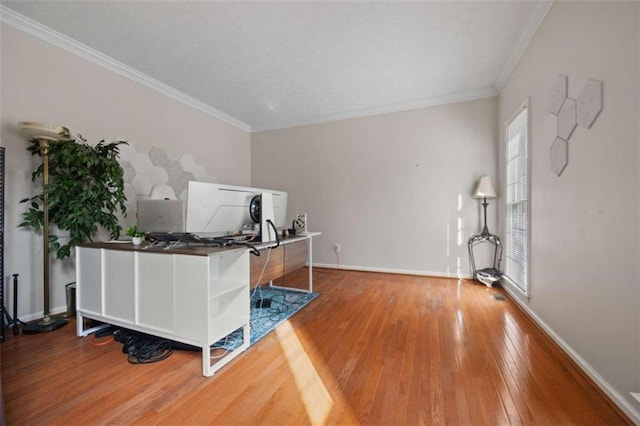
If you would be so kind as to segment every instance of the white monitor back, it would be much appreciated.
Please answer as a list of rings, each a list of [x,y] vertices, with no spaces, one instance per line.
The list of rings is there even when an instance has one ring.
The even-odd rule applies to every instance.
[[[191,181],[188,187],[186,222],[186,232],[205,237],[215,237],[233,234],[253,226],[253,222],[250,217],[249,207],[252,196],[264,193],[272,193],[274,217],[274,223],[278,229],[286,227],[287,204],[287,192],[274,190]]]

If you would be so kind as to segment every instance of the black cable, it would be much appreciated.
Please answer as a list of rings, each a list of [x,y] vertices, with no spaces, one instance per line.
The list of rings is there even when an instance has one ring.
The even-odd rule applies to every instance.
[[[280,240],[279,235],[277,231],[277,229],[273,222],[269,219],[267,219],[266,222],[270,225],[273,230],[275,234],[276,240],[276,245],[274,246],[268,247],[271,248],[275,248],[279,247],[280,243]]]
[[[125,344],[128,352],[128,362],[132,364],[144,364],[157,362],[168,358],[172,353],[171,345],[169,341],[143,342],[132,339],[132,341]]]
[[[123,343],[123,347],[122,352],[128,354],[128,362],[132,364],[144,364],[156,362],[166,359],[172,354],[171,341],[144,334],[125,330],[116,330],[113,334],[116,341]]]
[[[241,241],[237,241],[232,243],[235,245],[239,245],[244,246],[249,248],[251,253],[252,254],[258,257],[260,256],[260,251],[252,244],[248,242]]]
[[[289,312],[289,307],[286,303],[296,304],[300,304],[300,302],[289,302],[286,298],[284,290],[276,289],[272,289],[272,291],[279,291],[279,293],[274,294],[270,297],[271,303],[270,308],[257,308],[260,309],[266,309],[266,313],[262,315],[256,316],[251,318],[251,322],[260,319],[267,318],[272,321],[276,322],[282,319],[283,316]],[[278,297],[283,299],[281,301],[277,300]],[[254,301],[252,299],[251,303],[254,305]],[[273,305],[280,305],[279,307]]]

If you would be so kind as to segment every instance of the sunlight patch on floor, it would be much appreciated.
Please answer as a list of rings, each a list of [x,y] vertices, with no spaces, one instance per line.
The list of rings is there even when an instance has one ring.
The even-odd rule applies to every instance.
[[[306,353],[288,320],[275,329],[276,333],[285,356],[288,362],[309,418],[310,422],[314,425],[320,425],[324,424],[332,409],[334,404],[333,400],[312,362]]]

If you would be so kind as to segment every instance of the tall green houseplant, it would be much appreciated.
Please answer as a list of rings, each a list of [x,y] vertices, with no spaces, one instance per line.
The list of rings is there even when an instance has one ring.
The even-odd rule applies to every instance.
[[[92,147],[80,134],[74,139],[70,134],[68,129],[64,128],[60,141],[51,144],[49,148],[49,184],[42,190],[48,193],[49,221],[61,231],[68,232],[68,241],[63,244],[60,236],[52,233],[49,237],[50,250],[59,259],[70,256],[72,247],[80,243],[91,241],[101,227],[108,232],[111,238],[118,238],[121,228],[118,222],[117,210],[126,216],[123,171],[118,161],[119,153],[119,145],[127,143],[122,141],[107,143],[103,140]],[[23,220],[19,226],[39,231],[43,226],[44,213],[42,208],[44,192],[20,201],[28,204],[28,208],[22,215]],[[41,156],[38,141],[33,138],[26,149],[33,155]],[[39,181],[43,174],[43,163],[32,174],[33,182]]]

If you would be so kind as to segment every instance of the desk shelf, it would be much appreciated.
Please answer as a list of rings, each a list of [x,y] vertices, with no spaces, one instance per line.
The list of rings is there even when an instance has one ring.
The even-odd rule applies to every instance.
[[[231,252],[209,257],[209,297],[211,298],[223,295],[229,292],[247,286],[247,276],[246,266],[243,261],[245,252],[236,250]]]

